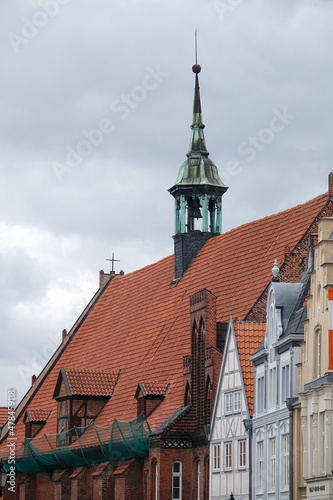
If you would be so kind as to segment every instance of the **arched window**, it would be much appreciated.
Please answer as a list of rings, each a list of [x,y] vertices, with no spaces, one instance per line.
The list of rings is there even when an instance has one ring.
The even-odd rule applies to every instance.
[[[152,466],[152,499],[154,500],[158,500],[158,464],[157,460],[153,460],[152,463],[151,468]]]
[[[195,464],[195,469],[196,487],[196,500],[200,500],[201,498],[201,464],[200,460],[197,460]]]
[[[182,462],[178,461],[174,461],[172,467],[172,500],[182,500]]]
[[[185,390],[184,399],[184,406],[186,406],[190,404],[191,402],[191,390],[189,382],[187,381]]]
[[[204,480],[203,489],[204,493],[203,500],[208,500],[209,496],[209,455],[207,455],[204,460],[204,471],[203,482]]]
[[[313,352],[314,360],[314,365],[313,363],[314,369],[314,378],[319,378],[321,375],[321,329],[319,325],[315,330],[314,341],[314,354]]]
[[[270,309],[269,312],[270,316],[269,321],[269,330],[270,348],[276,341],[276,327],[275,308],[275,304],[273,301],[270,305]]]

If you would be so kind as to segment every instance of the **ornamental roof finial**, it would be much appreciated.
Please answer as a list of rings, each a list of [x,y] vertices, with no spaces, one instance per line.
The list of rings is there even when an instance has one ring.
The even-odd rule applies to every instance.
[[[279,269],[277,259],[275,259],[274,264],[272,270],[273,277],[272,281],[279,281],[278,275],[280,270]]]

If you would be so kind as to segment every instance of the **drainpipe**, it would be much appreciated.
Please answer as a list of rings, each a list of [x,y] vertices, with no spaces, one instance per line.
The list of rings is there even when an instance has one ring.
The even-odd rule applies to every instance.
[[[244,425],[247,433],[249,437],[249,500],[252,500],[252,419],[244,419],[243,422]]]
[[[286,400],[286,404],[289,411],[289,500],[293,500],[293,404],[299,399],[294,397],[295,398],[287,398]]]

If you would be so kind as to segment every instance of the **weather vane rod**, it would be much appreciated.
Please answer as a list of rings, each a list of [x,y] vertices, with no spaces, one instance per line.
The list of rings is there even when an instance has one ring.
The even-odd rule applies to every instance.
[[[195,62],[197,65],[197,29],[196,27],[195,34]]]

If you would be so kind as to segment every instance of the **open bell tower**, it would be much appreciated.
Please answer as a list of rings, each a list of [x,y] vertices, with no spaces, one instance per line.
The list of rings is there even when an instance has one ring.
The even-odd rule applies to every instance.
[[[175,185],[168,190],[175,199],[175,233],[173,237],[175,252],[175,279],[180,279],[206,241],[212,237],[221,234],[222,226],[222,196],[227,188],[220,179],[217,167],[210,159],[206,146],[204,134],[205,126],[202,121],[199,79],[198,75],[202,69],[198,63],[193,65],[192,70],[195,75],[195,85],[193,111],[193,117],[189,150],[187,154],[187,158],[181,166],[178,175]]]

